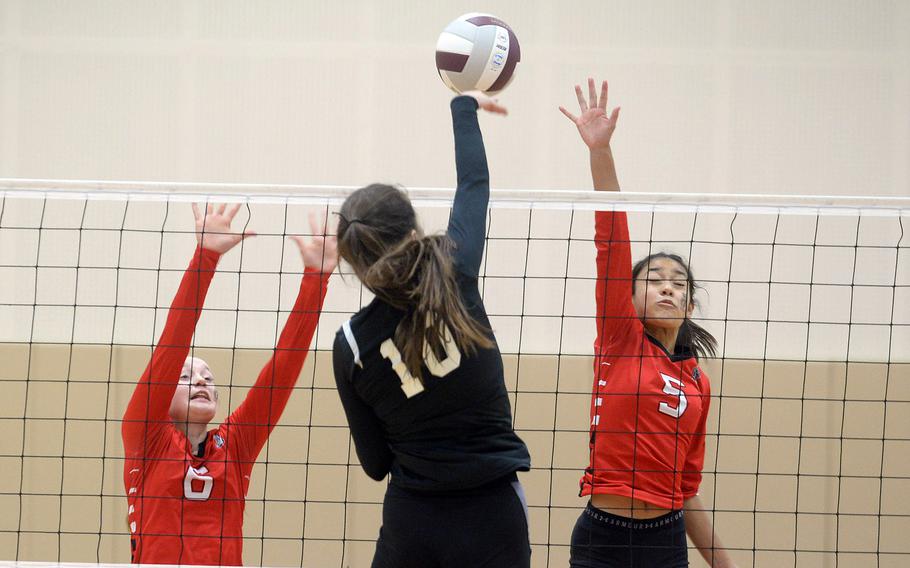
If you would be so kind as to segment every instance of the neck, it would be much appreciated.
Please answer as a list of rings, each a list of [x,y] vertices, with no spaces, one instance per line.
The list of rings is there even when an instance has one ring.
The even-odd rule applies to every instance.
[[[204,423],[182,422],[174,421],[174,426],[185,435],[191,446],[194,450],[202,442],[206,439],[207,434],[208,424]]]
[[[652,328],[647,330],[648,334],[661,343],[661,344],[668,353],[673,354],[675,353],[675,348],[679,330],[678,328]]]

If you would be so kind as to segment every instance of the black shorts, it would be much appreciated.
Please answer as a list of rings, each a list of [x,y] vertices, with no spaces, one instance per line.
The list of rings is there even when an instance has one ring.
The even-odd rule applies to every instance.
[[[526,504],[522,488],[516,476],[512,475],[477,489],[448,494],[428,494],[415,492],[389,485],[384,498],[383,521],[371,568],[445,567],[458,568],[471,567],[526,568],[530,566],[530,550]]]
[[[578,568],[688,568],[686,531],[683,510],[675,511],[653,519],[632,519],[611,514],[596,508],[589,503],[577,521],[571,537],[570,567]]]

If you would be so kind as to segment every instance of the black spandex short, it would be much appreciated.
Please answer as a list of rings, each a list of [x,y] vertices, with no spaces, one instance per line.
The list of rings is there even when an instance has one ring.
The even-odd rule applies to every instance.
[[[572,533],[570,564],[571,568],[688,568],[686,535],[683,510],[675,511],[653,519],[632,519],[611,514],[594,507],[589,503],[578,519]]]
[[[530,567],[530,549],[526,505],[522,488],[513,474],[498,481],[473,490],[442,494],[424,494],[389,485],[384,498],[383,521],[371,568],[462,568],[466,567],[525,568]]]

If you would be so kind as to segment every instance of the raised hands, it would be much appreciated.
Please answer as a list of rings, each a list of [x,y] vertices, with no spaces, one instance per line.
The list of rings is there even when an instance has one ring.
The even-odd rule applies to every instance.
[[[242,205],[238,203],[229,205],[208,203],[205,208],[205,213],[201,212],[198,204],[192,203],[192,209],[194,213],[197,241],[201,247],[222,254],[227,252],[247,237],[254,236],[256,232],[248,231],[237,232],[231,229],[231,223]]]
[[[335,235],[328,235],[326,215],[323,215],[321,223],[317,222],[315,213],[310,213],[309,218],[312,236],[309,240],[301,236],[293,236],[289,237],[295,242],[299,249],[306,268],[318,270],[323,273],[331,273],[338,264],[337,239]]]
[[[473,97],[477,102],[480,109],[497,114],[506,115],[509,113],[504,106],[500,105],[498,99],[491,97],[480,91],[474,90],[476,91],[466,91],[461,95]]]
[[[593,78],[588,78],[588,100],[586,101],[581,86],[576,84],[575,89],[580,108],[580,115],[576,116],[563,107],[559,107],[560,111],[575,124],[583,140],[591,151],[606,150],[610,149],[610,142],[617,123],[620,109],[615,107],[607,116],[608,82],[603,80],[599,99]]]
[[[207,204],[203,213],[198,204],[193,203],[192,207],[195,219],[197,241],[201,247],[223,255],[246,238],[257,235],[252,231],[236,231],[231,228],[231,223],[242,204]],[[309,217],[313,237],[309,239],[299,236],[290,236],[299,248],[305,267],[331,273],[337,265],[338,257],[336,236],[328,236],[326,220],[324,216],[321,224],[317,222],[315,215],[311,213]]]

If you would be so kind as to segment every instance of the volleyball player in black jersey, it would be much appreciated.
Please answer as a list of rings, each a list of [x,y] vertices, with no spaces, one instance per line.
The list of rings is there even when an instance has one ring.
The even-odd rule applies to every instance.
[[[478,288],[478,275],[483,251],[490,180],[477,116],[477,109],[506,114],[496,101],[478,92],[456,97],[451,101],[458,183],[447,234],[424,236],[408,197],[397,187],[375,184],[354,191],[341,206],[338,233],[338,252],[376,298],[341,327],[334,344],[335,379],[362,467],[376,481],[391,475],[383,506],[383,520],[372,567],[527,567],[530,563],[527,510],[516,472],[530,469],[530,457],[526,446],[513,430],[510,405],[504,382],[502,362]]]

